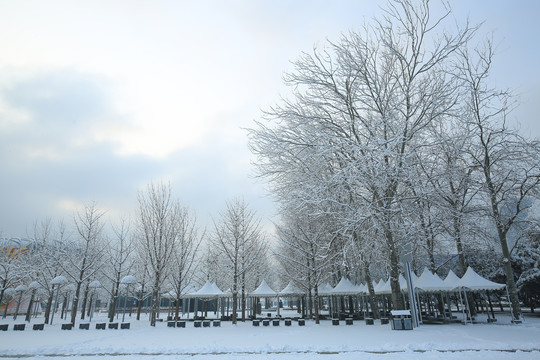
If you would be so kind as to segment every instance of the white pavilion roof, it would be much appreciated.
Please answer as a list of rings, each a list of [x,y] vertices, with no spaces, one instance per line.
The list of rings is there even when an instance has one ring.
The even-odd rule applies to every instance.
[[[426,267],[421,275],[418,279],[414,284],[415,289],[426,292],[436,292],[449,291],[453,290],[453,287],[444,282],[438,275],[434,274]]]
[[[461,288],[464,288],[475,291],[478,290],[498,290],[503,288],[507,285],[493,282],[489,280],[484,278],[478,274],[470,267],[468,267],[467,271],[459,281],[457,285]]]
[[[272,289],[271,288],[266,282],[264,279],[263,279],[260,285],[253,292],[249,293],[249,296],[254,297],[274,297],[278,295],[278,293]]]

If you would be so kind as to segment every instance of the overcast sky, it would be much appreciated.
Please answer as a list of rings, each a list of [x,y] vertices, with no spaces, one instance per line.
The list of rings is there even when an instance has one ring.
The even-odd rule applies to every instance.
[[[282,75],[301,51],[310,51],[315,45],[338,39],[341,33],[356,29],[381,12],[378,7],[386,2],[372,0],[296,1],[290,0],[246,1],[56,1],[0,0],[0,237],[24,237],[34,221],[48,217],[71,221],[73,212],[93,200],[112,219],[136,210],[136,193],[151,181],[169,181],[177,198],[197,212],[202,224],[219,215],[226,201],[242,195],[267,223],[273,217],[274,208],[261,183],[253,179],[245,129],[260,117],[261,110],[276,102],[286,91],[281,81]],[[484,20],[483,33],[493,32],[499,51],[494,74],[498,87],[515,89],[522,105],[512,115],[512,121],[519,122],[525,134],[540,138],[540,123],[537,112],[540,95],[540,27],[536,24],[540,6],[539,1],[451,0],[457,20],[463,21],[468,15],[474,24]]]

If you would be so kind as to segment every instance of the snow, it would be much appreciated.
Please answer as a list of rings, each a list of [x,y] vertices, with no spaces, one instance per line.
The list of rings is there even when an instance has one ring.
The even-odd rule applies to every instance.
[[[250,322],[233,325],[229,322],[222,322],[222,327],[194,328],[193,323],[188,322],[185,328],[168,328],[166,322],[156,324],[155,328],[149,326],[147,319],[139,321],[130,318],[131,330],[95,330],[92,322],[90,330],[80,330],[62,331],[60,323],[45,327],[43,331],[26,330],[21,332],[12,330],[13,320],[3,319],[0,323],[9,323],[10,331],[0,333],[0,358],[7,359],[22,357],[40,359],[60,359],[81,360],[102,356],[119,360],[178,359],[203,359],[220,360],[243,359],[324,359],[328,360],[345,359],[381,359],[385,360],[406,359],[441,359],[445,360],[462,359],[509,359],[528,360],[540,358],[540,317],[527,316],[524,324],[511,326],[509,316],[498,314],[498,324],[468,324],[423,325],[411,331],[392,331],[390,325],[366,325],[361,321],[355,321],[353,326],[332,326],[329,321],[322,321],[320,326],[309,320],[303,328],[294,323],[291,327],[285,327],[283,321],[279,327],[253,327]],[[105,321],[106,314],[98,314],[93,318]],[[32,323],[40,323],[43,319],[37,318]]]

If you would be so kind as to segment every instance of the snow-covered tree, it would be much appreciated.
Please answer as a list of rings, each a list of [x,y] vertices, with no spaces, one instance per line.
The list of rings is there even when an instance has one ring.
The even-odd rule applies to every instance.
[[[90,203],[85,205],[83,209],[75,212],[74,219],[75,235],[70,243],[63,249],[66,255],[67,265],[64,269],[69,279],[75,283],[75,289],[71,312],[71,323],[74,327],[79,304],[80,296],[83,283],[88,282],[100,269],[103,263],[104,246],[103,237],[103,217],[105,213],[99,209],[95,203]]]
[[[106,264],[101,273],[108,281],[110,288],[109,292],[110,298],[108,309],[109,322],[113,322],[116,311],[120,288],[120,284],[123,277],[130,274],[133,264],[133,260],[134,246],[129,222],[123,217],[117,226],[113,226],[113,231],[115,236],[110,239],[105,245],[105,252]]]
[[[188,207],[180,208],[179,219],[178,239],[174,250],[174,254],[171,263],[171,269],[169,277],[171,286],[173,287],[176,296],[175,303],[175,317],[177,318],[179,315],[181,300],[184,294],[185,288],[189,285],[193,278],[194,274],[197,270],[197,266],[200,259],[198,251],[205,233],[199,234],[196,216],[190,212]]]
[[[216,249],[219,249],[219,254],[223,257],[228,273],[231,277],[233,306],[232,307],[232,320],[235,325],[237,321],[238,297],[240,292],[242,316],[242,320],[245,320],[246,301],[247,291],[246,286],[249,273],[255,268],[257,264],[267,251],[267,246],[260,222],[254,211],[250,209],[244,200],[237,199],[226,203],[226,209],[221,215],[219,221],[214,224],[214,232],[212,235],[212,242]]]
[[[363,33],[351,32],[336,43],[329,43],[328,47],[314,50],[313,54],[304,53],[294,64],[295,70],[285,76],[286,83],[293,89],[293,96],[267,111],[264,120],[270,123],[257,122],[257,128],[250,131],[250,147],[257,157],[256,164],[261,175],[267,177],[279,197],[295,195],[292,189],[300,187],[303,191],[297,202],[315,204],[323,212],[333,203],[338,203],[350,196],[363,204],[362,216],[351,221],[362,221],[366,217],[372,218],[385,244],[385,252],[389,264],[393,303],[395,308],[403,308],[404,304],[399,287],[400,250],[403,246],[399,243],[401,204],[404,197],[409,196],[406,186],[415,174],[419,151],[429,145],[425,128],[445,115],[454,107],[457,94],[456,82],[448,73],[451,58],[456,55],[456,50],[465,45],[476,30],[468,27],[456,30],[453,34],[445,33],[442,24],[450,14],[449,10],[441,16],[433,16],[427,0],[416,3],[404,0],[390,1],[383,17],[366,27]],[[318,189],[314,184],[319,180]]]
[[[159,300],[164,281],[167,279],[174,256],[174,250],[177,244],[180,231],[181,207],[178,201],[173,200],[170,185],[149,183],[145,192],[139,192],[138,197],[139,208],[138,209],[137,238],[140,248],[140,255],[144,257],[147,261],[150,277],[152,284],[152,306],[150,320],[151,326],[155,326],[156,321],[160,308]]]
[[[319,324],[319,287],[328,275],[331,263],[337,255],[332,246],[337,237],[323,217],[300,216],[289,216],[282,225],[277,226],[277,236],[279,243],[277,256],[288,278],[294,280],[308,295],[308,307],[310,311],[310,315],[314,315],[316,323]]]
[[[35,241],[35,247],[32,254],[34,270],[32,280],[39,283],[46,299],[45,314],[45,323],[48,324],[50,315],[52,308],[55,290],[51,283],[52,280],[58,276],[67,276],[64,270],[67,266],[65,252],[69,236],[64,222],[60,221],[54,224],[52,220],[48,218],[34,223],[33,230],[33,237]]]
[[[485,201],[487,214],[491,217],[493,229],[499,242],[502,254],[502,264],[505,271],[507,287],[511,298],[512,313],[515,320],[522,320],[517,288],[511,263],[511,254],[515,244],[510,243],[509,235],[512,230],[527,221],[527,214],[533,203],[532,198],[537,197],[540,189],[540,142],[528,140],[519,135],[517,131],[509,128],[506,123],[506,117],[512,106],[510,92],[496,89],[490,86],[490,74],[494,53],[492,42],[487,40],[484,46],[478,47],[473,51],[466,49],[459,49],[462,55],[459,70],[460,78],[463,82],[467,93],[463,114],[466,128],[474,135],[474,141],[469,154],[481,174],[481,191]]]

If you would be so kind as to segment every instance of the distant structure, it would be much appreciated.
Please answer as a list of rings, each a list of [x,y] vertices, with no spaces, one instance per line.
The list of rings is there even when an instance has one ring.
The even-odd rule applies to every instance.
[[[4,256],[13,257],[17,257],[22,254],[29,252],[34,246],[35,241],[33,239],[21,238],[0,238],[0,252],[2,252]]]

